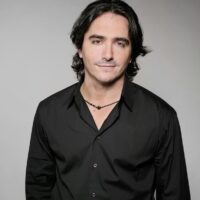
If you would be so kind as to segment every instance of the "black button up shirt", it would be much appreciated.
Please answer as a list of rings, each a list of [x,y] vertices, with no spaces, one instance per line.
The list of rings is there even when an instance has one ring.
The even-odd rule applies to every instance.
[[[90,112],[80,93],[80,84],[78,83],[63,90],[41,101],[37,109],[34,120],[27,164],[26,179],[26,200],[87,200],[91,199],[104,200],[153,200],[155,191],[157,200],[190,200],[190,195],[183,146],[179,124],[175,110],[160,98],[138,85],[130,82],[126,80],[124,86],[120,102],[116,105],[99,130],[97,128]]]

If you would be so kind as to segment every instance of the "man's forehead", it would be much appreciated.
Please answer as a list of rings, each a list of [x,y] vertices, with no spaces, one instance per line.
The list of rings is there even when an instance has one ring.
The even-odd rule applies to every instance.
[[[128,21],[124,16],[110,12],[106,12],[94,19],[90,25],[86,33],[88,35],[95,35],[93,34],[105,36],[126,37],[128,38],[129,37],[128,30]]]
[[[122,21],[127,25],[128,25],[128,21],[126,17],[120,14],[118,14],[108,11],[109,12],[105,12],[98,16],[91,22],[90,27],[93,24],[98,22],[99,23],[103,23],[105,24],[115,20],[119,21],[123,22]]]

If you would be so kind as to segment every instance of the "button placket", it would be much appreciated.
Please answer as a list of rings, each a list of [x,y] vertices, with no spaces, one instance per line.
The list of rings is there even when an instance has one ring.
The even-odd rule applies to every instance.
[[[90,185],[90,197],[93,198],[97,198],[97,194],[96,191],[99,190],[98,187],[97,178],[98,180],[97,172],[98,174],[97,168],[99,167],[98,158],[98,153],[97,153],[99,137],[96,136],[94,139],[93,144],[93,146],[92,151],[93,149],[91,160],[91,168],[94,170],[91,170]]]
[[[96,163],[94,163],[93,166],[93,168],[97,168],[98,164]]]
[[[94,191],[91,195],[93,198],[96,197],[96,193]]]

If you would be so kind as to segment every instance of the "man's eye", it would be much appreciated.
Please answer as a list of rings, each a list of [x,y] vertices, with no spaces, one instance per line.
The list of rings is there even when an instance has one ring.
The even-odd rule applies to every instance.
[[[120,47],[125,48],[126,47],[126,43],[121,41],[118,41],[117,43]]]
[[[95,39],[97,40],[92,40],[92,44],[100,44],[101,42],[101,40],[99,40]]]

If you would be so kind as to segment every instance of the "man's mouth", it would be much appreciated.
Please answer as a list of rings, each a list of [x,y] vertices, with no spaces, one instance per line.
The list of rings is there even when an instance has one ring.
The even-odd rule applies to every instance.
[[[98,62],[96,63],[98,67],[108,68],[112,68],[117,66],[118,65],[114,62]]]
[[[115,67],[115,65],[111,64],[102,64],[97,66],[101,67],[110,68],[111,67]]]

